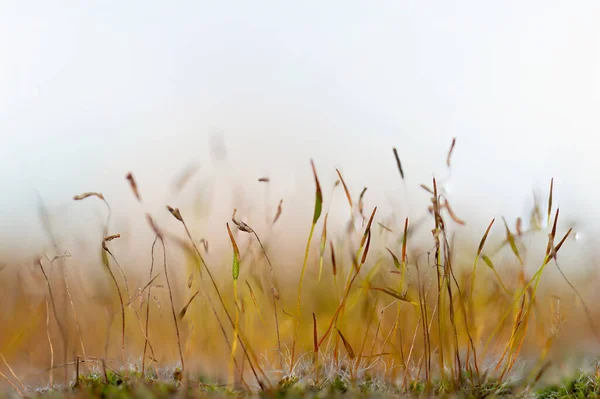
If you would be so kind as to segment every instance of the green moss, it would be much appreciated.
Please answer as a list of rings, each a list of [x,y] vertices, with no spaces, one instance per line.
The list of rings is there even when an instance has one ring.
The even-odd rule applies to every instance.
[[[542,389],[537,393],[536,398],[543,399],[574,398],[582,399],[585,398],[596,398],[600,397],[600,378],[596,375],[592,375],[583,373],[579,373],[576,377],[564,381],[562,385],[555,385]]]
[[[520,393],[509,385],[492,380],[473,387],[467,379],[458,389],[453,381],[435,380],[429,388],[423,381],[411,381],[406,392],[402,392],[399,387],[367,377],[360,381],[351,382],[340,376],[318,384],[306,383],[297,376],[288,376],[279,381],[272,391],[259,394],[260,398],[321,398],[334,396],[355,397],[436,397],[469,399],[490,398],[521,398],[544,399],[575,398],[579,399],[590,398],[600,398],[600,378],[594,374],[578,373],[575,378],[566,379],[560,384],[549,386],[534,393]],[[106,378],[101,371],[80,376],[77,385],[73,384],[68,388],[40,391],[31,397],[58,399],[74,397],[79,398],[97,398],[114,399],[147,398],[164,399],[178,397],[222,396],[227,397],[251,397],[255,395],[241,390],[235,390],[202,377],[195,378],[184,384],[177,380],[177,368],[167,380],[158,380],[152,375],[146,375],[143,379],[140,373],[131,371],[115,372],[107,371]]]
[[[338,392],[345,393],[348,389],[348,385],[346,381],[339,377],[336,377],[333,381],[331,385],[331,391],[334,392]]]

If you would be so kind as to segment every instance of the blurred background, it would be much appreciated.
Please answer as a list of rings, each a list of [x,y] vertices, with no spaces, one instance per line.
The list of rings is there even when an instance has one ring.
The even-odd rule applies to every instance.
[[[326,204],[339,167],[354,197],[367,185],[366,209],[379,204],[382,214],[402,210],[398,218],[426,213],[427,195],[418,185],[431,182],[433,174],[444,181],[455,210],[478,237],[492,217],[506,216],[511,224],[521,215],[527,222],[535,191],[545,201],[551,176],[555,178],[555,203],[561,206],[565,223],[577,225],[578,237],[590,240],[597,228],[597,139],[600,98],[600,4],[595,1],[563,2],[546,0],[525,2],[378,2],[376,6],[354,1],[285,3],[279,2],[131,2],[109,1],[89,3],[3,1],[0,7],[0,232],[0,254],[27,259],[49,245],[38,212],[43,203],[61,237],[90,231],[100,234],[103,215],[102,203],[74,203],[71,196],[86,191],[102,191],[115,210],[113,232],[139,229],[148,232],[142,213],[151,212],[159,219],[167,217],[164,204],[201,209],[203,200],[211,204],[208,218],[225,241],[224,226],[234,206],[248,208],[240,215],[251,222],[273,213],[282,198],[289,231],[307,236],[315,189],[308,161],[313,158],[323,181]],[[123,176],[130,171],[137,177],[144,203],[137,205]],[[188,171],[195,171],[184,191],[178,194],[173,182]],[[457,138],[451,177],[444,161],[453,137]],[[407,179],[401,181],[391,149],[397,146]],[[271,179],[267,185],[256,180],[265,175]],[[335,196],[343,206],[343,192]]]

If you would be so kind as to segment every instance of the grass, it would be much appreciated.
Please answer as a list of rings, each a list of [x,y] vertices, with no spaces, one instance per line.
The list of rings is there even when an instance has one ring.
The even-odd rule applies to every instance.
[[[234,261],[225,267],[208,254],[208,238],[195,237],[181,209],[166,205],[174,226],[157,224],[155,215],[145,215],[154,239],[149,250],[151,261],[143,273],[126,267],[125,257],[111,223],[112,209],[103,194],[91,191],[74,197],[77,202],[89,198],[101,199],[108,212],[102,231],[98,263],[76,268],[48,227],[55,256],[35,257],[35,273],[3,266],[0,277],[12,275],[21,280],[9,292],[15,299],[1,309],[0,384],[8,395],[54,397],[190,397],[206,394],[230,396],[293,397],[323,397],[332,395],[482,397],[597,397],[600,393],[598,370],[555,382],[569,372],[560,369],[571,358],[563,352],[580,339],[597,339],[598,307],[589,307],[581,285],[572,283],[563,271],[561,249],[569,244],[573,229],[561,230],[559,209],[553,207],[553,179],[544,216],[539,201],[534,204],[529,225],[517,218],[514,230],[504,217],[500,233],[494,218],[473,245],[459,239],[465,222],[453,211],[448,196],[435,180],[421,186],[430,196],[425,219],[415,222],[402,215],[400,224],[383,218],[376,207],[365,214],[365,186],[355,202],[339,168],[332,192],[342,186],[349,208],[348,228],[337,236],[331,225],[332,202],[325,199],[315,164],[310,160],[315,186],[314,209],[302,259],[293,258],[278,243],[287,226],[276,223],[284,211],[281,199],[271,221],[251,227],[233,212],[230,223],[223,223]],[[137,201],[142,204],[142,191],[131,172],[125,176]],[[546,240],[546,251],[537,255],[527,245],[534,238]],[[406,178],[397,149],[392,151],[401,179]],[[86,282],[101,287],[93,297],[84,288]],[[446,161],[448,169],[456,143],[453,139]],[[95,266],[106,275],[86,277]],[[558,279],[547,277],[549,267],[559,271]],[[417,238],[417,231],[430,231],[430,239]],[[321,233],[319,243],[312,243],[317,227]],[[261,177],[260,184],[270,184],[269,178]]]

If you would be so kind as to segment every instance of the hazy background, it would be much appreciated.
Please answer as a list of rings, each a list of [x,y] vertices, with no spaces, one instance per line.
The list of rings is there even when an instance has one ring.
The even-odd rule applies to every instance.
[[[189,164],[200,165],[191,191],[211,187],[214,202],[226,209],[213,218],[221,230],[236,198],[263,199],[264,189],[255,179],[266,174],[272,179],[266,203],[274,211],[279,198],[285,198],[285,213],[296,215],[305,222],[297,231],[306,234],[312,210],[313,184],[308,159],[314,158],[324,183],[327,202],[336,167],[341,168],[355,197],[366,184],[369,204],[417,214],[428,205],[417,185],[429,182],[433,173],[446,178],[445,157],[453,136],[458,138],[448,190],[458,214],[469,221],[476,234],[492,217],[504,215],[512,221],[530,210],[533,189],[546,197],[550,178],[555,177],[557,199],[568,222],[575,221],[584,234],[597,230],[599,94],[600,84],[600,4],[596,1],[543,1],[375,2],[334,1],[324,2],[160,2],[156,1],[46,2],[2,1],[0,11],[0,251],[36,252],[44,243],[36,207],[41,199],[62,222],[57,229],[78,231],[101,220],[102,204],[74,203],[70,197],[84,191],[102,191],[117,211],[117,221],[146,211],[163,214],[166,201],[180,207],[186,201],[171,193],[172,179]],[[130,170],[137,176],[146,205],[135,204],[123,176]],[[397,146],[407,175],[406,184],[401,183],[390,148]],[[227,149],[221,155],[210,145]]]

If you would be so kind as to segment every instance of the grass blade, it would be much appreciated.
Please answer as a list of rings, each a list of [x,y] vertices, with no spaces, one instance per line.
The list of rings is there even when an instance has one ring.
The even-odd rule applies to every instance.
[[[317,174],[314,162],[311,158],[311,165],[315,181],[316,186],[315,205],[313,219],[313,224],[316,224],[320,216],[322,211],[323,197],[320,183]]]
[[[253,290],[251,286],[247,280],[245,280],[247,286],[252,300],[255,308],[264,326],[265,322],[265,321],[260,310],[260,308],[257,299]]]
[[[128,181],[134,195],[138,201],[138,202],[142,202],[139,192],[137,184],[131,172],[129,172],[126,176],[126,180]]]
[[[411,300],[407,299],[407,294],[403,294],[393,289],[385,287],[371,287],[370,289],[379,291],[391,296],[396,299],[400,300],[400,301],[409,303],[413,305],[418,306],[418,304]]]
[[[398,169],[402,179],[404,180],[405,176],[404,177],[404,172],[402,167],[401,162],[398,155],[397,149],[394,146],[393,151],[394,155]]]
[[[481,240],[478,248],[477,255],[478,256],[480,255],[484,246],[490,231],[495,221],[495,217],[490,223],[487,228]]]
[[[313,321],[313,344],[314,352],[317,353],[319,348],[318,343],[317,323],[316,316],[314,312],[312,313]]]
[[[467,223],[458,217],[454,212],[449,203],[447,200],[444,200],[444,206],[448,212],[448,213],[453,221],[458,224],[460,225],[464,225]]]
[[[385,249],[390,253],[390,254],[392,257],[394,265],[397,269],[401,269],[401,265],[399,260],[393,252],[388,248]]]
[[[352,210],[353,204],[352,200],[347,186],[339,170],[336,167],[336,171],[339,177],[346,195],[350,207]]]
[[[271,225],[272,226],[275,224],[280,217],[282,212],[282,207],[283,199],[281,199],[278,205],[277,210]]]
[[[455,147],[456,141],[456,137],[454,137],[452,141],[452,143],[448,153],[446,162],[449,169],[451,166],[451,158]]]
[[[323,199],[321,187],[313,160],[311,158],[311,167],[313,172],[316,188],[314,213],[312,223],[307,242],[303,265],[301,271],[298,287],[297,302],[295,319],[294,338],[293,336],[291,355],[291,366],[293,369],[295,362],[295,348],[299,330],[299,325],[301,309],[300,310],[302,288],[305,272],[307,266],[310,247],[316,224],[321,214]]]
[[[334,245],[332,241],[330,241],[331,257],[332,266],[332,270],[333,276],[336,276],[337,274],[337,266],[335,254]]]
[[[552,178],[551,180],[549,196],[548,202],[547,217],[547,223],[549,226],[550,222],[551,214],[552,210],[553,194],[553,185],[554,179]]]
[[[521,264],[522,265],[523,265],[523,261],[519,253],[519,251],[515,241],[514,236],[510,230],[506,221],[504,217],[503,216],[503,221],[505,226],[507,238],[507,240],[510,246],[512,251],[515,255]]]
[[[363,215],[364,208],[364,204],[363,199],[365,194],[367,190],[367,187],[364,187],[359,196],[358,208],[359,212],[363,219],[364,221],[364,213]]]
[[[546,257],[548,257],[552,252],[554,245],[554,240],[556,236],[557,222],[559,215],[559,209],[557,209],[553,225],[551,231],[549,235],[549,240],[547,246],[546,253]]]
[[[230,383],[232,383],[234,378],[234,366],[236,361],[235,358],[237,347],[237,340],[239,333],[239,307],[237,283],[240,271],[240,252],[232,233],[228,223],[225,224],[233,247],[233,262],[232,267],[233,285],[235,308],[234,337],[231,349],[230,368]],[[246,231],[239,227],[244,226],[235,221],[235,209],[232,218],[239,229],[243,231]]]
[[[336,329],[339,335],[350,358],[350,359],[354,359],[355,358],[355,354],[351,345],[350,344],[339,329]]]
[[[232,233],[228,223],[226,223],[227,230],[233,247],[234,256],[233,257],[232,273],[234,281],[238,281],[237,280],[239,276],[240,268],[240,254],[239,249],[235,240]]]
[[[327,227],[328,213],[327,213],[324,220],[323,228],[321,238],[320,247],[319,266],[318,277],[317,281],[319,282],[321,278],[323,266],[324,256],[325,251],[326,247],[327,237]]]
[[[196,291],[188,301],[179,314],[179,318],[180,320],[184,318],[187,312],[188,308],[194,299],[199,293],[199,291]]]

